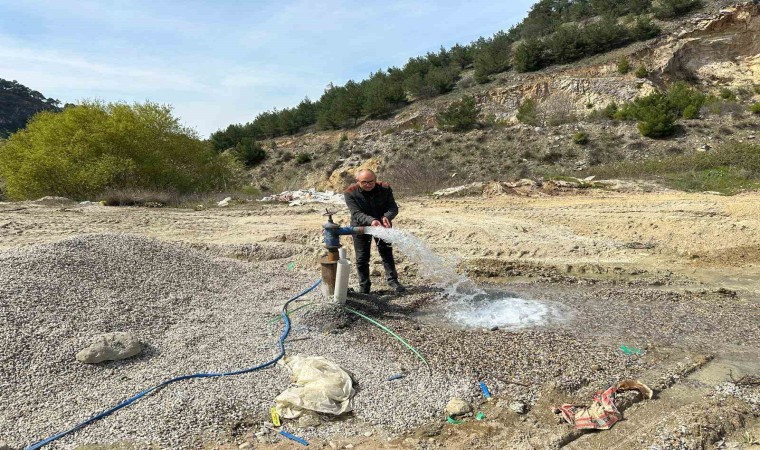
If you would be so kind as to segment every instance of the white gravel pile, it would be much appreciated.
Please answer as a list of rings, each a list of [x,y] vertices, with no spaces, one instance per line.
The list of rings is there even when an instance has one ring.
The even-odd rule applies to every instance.
[[[199,372],[226,371],[254,366],[273,358],[282,325],[269,323],[285,301],[314,283],[318,274],[286,270],[287,259],[255,264],[215,257],[181,244],[172,244],[130,235],[105,234],[84,236],[0,253],[0,439],[13,447],[24,446],[65,430],[135,394],[175,376]],[[81,444],[129,441],[175,448],[197,448],[201,442],[222,438],[236,423],[264,418],[276,395],[289,386],[289,374],[280,366],[253,373],[229,377],[178,382],[52,444],[48,448],[72,448]],[[439,412],[452,396],[474,396],[476,382],[453,374],[431,376],[410,353],[402,348],[385,352],[368,348],[361,335],[349,332],[321,334],[296,317],[287,352],[323,356],[333,360],[355,375],[358,383],[354,420],[333,422],[317,428],[319,434],[361,432],[362,421],[396,430],[417,424]],[[122,361],[85,366],[73,357],[98,334],[115,331],[134,332],[146,347],[140,356]],[[405,369],[408,377],[388,383],[387,377]],[[305,296],[304,302],[322,301],[316,291]],[[299,430],[299,436],[314,436],[314,430]],[[378,332],[378,339],[391,339]]]

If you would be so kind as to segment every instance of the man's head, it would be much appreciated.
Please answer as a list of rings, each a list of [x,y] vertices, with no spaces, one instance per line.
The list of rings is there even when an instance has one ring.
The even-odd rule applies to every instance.
[[[361,189],[365,191],[370,191],[375,187],[376,181],[376,175],[372,170],[368,169],[363,169],[358,171],[356,175],[356,180]]]

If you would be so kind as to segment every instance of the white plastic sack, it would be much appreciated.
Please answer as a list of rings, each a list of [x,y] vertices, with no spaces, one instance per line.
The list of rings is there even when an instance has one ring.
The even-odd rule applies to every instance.
[[[355,393],[350,375],[338,365],[322,357],[313,357],[297,355],[284,358],[284,364],[290,368],[296,386],[287,389],[275,398],[277,412],[282,417],[290,419],[299,417],[304,409],[324,413],[339,415],[353,410],[353,397]]]

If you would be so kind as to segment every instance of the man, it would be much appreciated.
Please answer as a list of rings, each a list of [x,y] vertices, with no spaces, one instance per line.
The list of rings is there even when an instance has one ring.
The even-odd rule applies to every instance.
[[[386,183],[378,183],[374,171],[367,169],[362,169],[356,175],[356,182],[347,188],[345,195],[346,202],[351,214],[351,226],[381,226],[387,228],[392,228],[392,221],[398,213],[398,207],[396,203],[390,186]],[[366,294],[370,292],[371,283],[369,267],[371,243],[373,239],[372,235],[355,235],[353,239],[357,269],[360,283],[360,292]],[[388,285],[398,293],[403,293],[406,289],[399,283],[391,244],[383,241],[378,238],[374,238],[378,251],[382,259]]]

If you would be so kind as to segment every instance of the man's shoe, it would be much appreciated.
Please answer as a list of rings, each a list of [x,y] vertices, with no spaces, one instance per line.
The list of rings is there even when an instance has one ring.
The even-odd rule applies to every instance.
[[[370,286],[360,286],[359,289],[359,293],[364,294],[370,294]]]
[[[396,280],[391,280],[387,283],[391,288],[395,290],[396,293],[402,293],[406,292],[406,288],[402,285]]]

